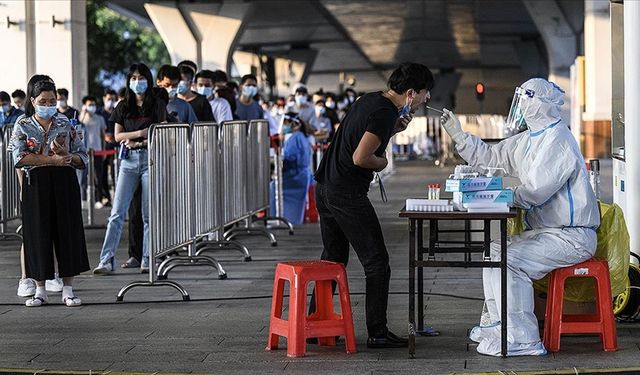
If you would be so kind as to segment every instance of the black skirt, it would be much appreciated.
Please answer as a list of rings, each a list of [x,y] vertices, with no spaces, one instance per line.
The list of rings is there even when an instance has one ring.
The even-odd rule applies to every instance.
[[[48,166],[36,168],[30,171],[23,181],[22,196],[23,241],[24,245],[26,273],[27,277],[40,281],[54,279],[54,248],[58,266],[59,277],[72,277],[90,269],[86,247],[82,217],[80,191],[75,169],[68,167],[54,167]]]

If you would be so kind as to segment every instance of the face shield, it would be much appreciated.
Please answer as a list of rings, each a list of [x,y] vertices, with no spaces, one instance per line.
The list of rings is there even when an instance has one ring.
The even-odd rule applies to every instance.
[[[511,105],[510,110],[505,123],[505,130],[507,134],[512,135],[516,134],[526,129],[527,125],[525,121],[524,112],[525,107],[530,99],[534,98],[535,92],[530,89],[525,89],[521,87],[516,87],[514,95]]]

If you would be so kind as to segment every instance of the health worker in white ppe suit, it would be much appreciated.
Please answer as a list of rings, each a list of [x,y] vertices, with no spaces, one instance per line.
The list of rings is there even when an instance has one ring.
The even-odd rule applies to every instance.
[[[596,199],[589,183],[584,160],[569,129],[560,117],[564,93],[557,85],[544,79],[534,77],[517,88],[506,125],[516,128],[524,122],[529,129],[490,147],[476,136],[464,132],[459,121],[451,111],[446,110],[440,122],[456,144],[457,152],[472,166],[482,169],[491,167],[504,168],[507,175],[518,177],[522,184],[513,188],[514,205],[525,210],[525,231],[511,238],[508,245],[507,300],[508,356],[527,355],[543,355],[547,353],[541,341],[534,311],[534,292],[531,280],[539,280],[552,270],[573,265],[590,259],[596,251],[596,230],[600,223],[599,211]],[[486,309],[489,315],[480,321],[491,323],[473,328],[469,337],[478,343],[477,352],[498,357],[501,349],[500,328],[501,295],[500,268],[482,270]],[[491,259],[500,260],[500,247],[495,243],[491,243]]]

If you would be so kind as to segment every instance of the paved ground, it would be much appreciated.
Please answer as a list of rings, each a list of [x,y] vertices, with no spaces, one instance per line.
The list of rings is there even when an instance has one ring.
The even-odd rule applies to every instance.
[[[51,305],[40,308],[24,308],[22,299],[15,296],[19,274],[18,241],[0,241],[0,368],[199,373],[363,373],[453,373],[510,370],[514,371],[595,368],[631,367],[639,364],[640,325],[618,324],[620,351],[613,353],[602,353],[597,337],[571,337],[564,339],[561,353],[541,357],[513,358],[504,359],[480,356],[466,336],[468,328],[476,324],[482,305],[481,270],[439,269],[427,274],[425,292],[453,294],[464,298],[431,295],[426,298],[426,319],[444,333],[438,338],[418,338],[417,359],[408,360],[406,349],[390,350],[370,350],[365,347],[366,337],[364,322],[364,275],[356,257],[348,268],[358,347],[358,354],[346,355],[342,345],[332,348],[308,347],[308,356],[300,359],[287,359],[285,350],[265,352],[273,272],[276,263],[283,260],[317,258],[321,251],[319,226],[311,224],[298,228],[294,236],[278,233],[279,247],[270,247],[266,239],[254,237],[245,241],[253,256],[253,262],[243,263],[239,253],[227,252],[216,253],[229,274],[228,280],[218,280],[215,272],[201,268],[175,269],[169,277],[185,286],[193,298],[192,302],[182,302],[175,290],[166,288],[135,289],[125,296],[125,303],[115,303],[115,294],[120,287],[133,280],[142,280],[143,276],[131,271],[119,271],[114,276],[100,277],[84,274],[77,278],[76,291],[86,304],[79,308],[67,308],[61,304],[59,295],[50,295]],[[419,196],[426,183],[441,182],[449,172],[419,161],[399,163],[397,172],[386,184],[390,202],[381,203],[376,189],[370,194],[380,216],[391,258],[392,275],[389,305],[389,326],[397,333],[405,333],[407,325],[407,224],[396,216],[406,197]],[[103,230],[86,230],[91,265],[95,266],[104,234]],[[120,248],[120,262],[125,258],[124,240]],[[98,222],[104,222],[107,211],[98,213]]]

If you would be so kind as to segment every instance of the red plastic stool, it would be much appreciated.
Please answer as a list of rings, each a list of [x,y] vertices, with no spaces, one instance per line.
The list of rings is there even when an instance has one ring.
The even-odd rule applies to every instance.
[[[328,261],[314,260],[310,261],[294,261],[277,264],[275,275],[267,350],[278,350],[279,336],[287,337],[287,356],[292,357],[301,357],[305,355],[306,347],[306,339],[310,337],[317,337],[320,345],[335,345],[335,336],[346,336],[346,353],[356,353],[356,345],[346,270],[342,264]],[[316,312],[309,316],[306,315],[307,284],[311,281],[315,281]],[[290,292],[289,315],[288,320],[282,320],[282,312],[285,280],[290,283]],[[336,314],[333,310],[333,303],[332,280],[337,282],[341,306],[341,315]]]
[[[547,350],[554,352],[558,352],[560,348],[560,338],[563,333],[599,333],[605,351],[617,351],[617,341],[616,326],[613,312],[609,270],[607,261],[595,258],[575,265],[555,270],[551,273],[548,287],[544,329],[544,344]],[[591,277],[596,279],[596,313],[592,315],[563,315],[564,284],[566,279],[571,277]]]

